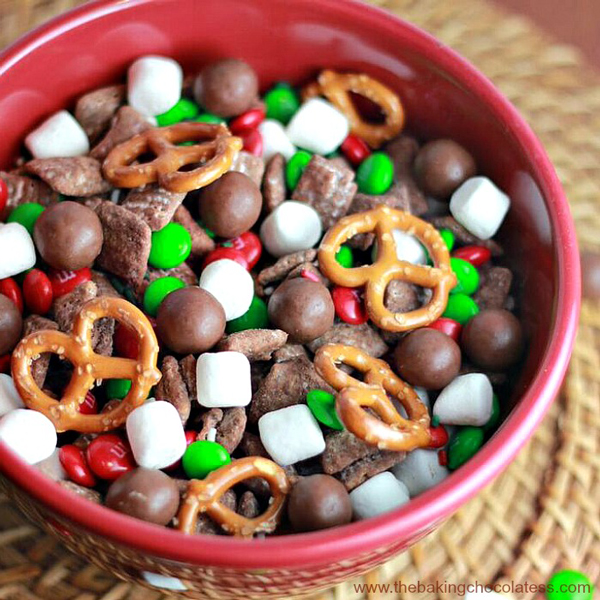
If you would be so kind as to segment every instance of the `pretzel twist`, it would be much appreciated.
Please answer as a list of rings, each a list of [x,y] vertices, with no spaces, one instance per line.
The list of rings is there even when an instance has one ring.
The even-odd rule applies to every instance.
[[[177,520],[177,528],[188,535],[195,532],[198,515],[206,513],[227,533],[239,537],[251,537],[258,532],[272,533],[280,523],[286,498],[290,490],[290,483],[284,470],[271,460],[256,455],[236,460],[212,472],[203,480],[194,480],[190,482],[186,495],[181,505]],[[224,506],[220,501],[221,497],[232,487],[243,481],[255,477],[266,479],[272,494],[272,500],[267,509],[262,515],[251,519],[243,516]]]
[[[377,326],[390,331],[401,332],[428,325],[441,316],[446,307],[450,291],[456,284],[456,277],[451,268],[449,251],[438,231],[430,224],[404,211],[381,205],[374,209],[344,217],[329,229],[321,243],[318,255],[320,269],[333,283],[346,287],[356,287],[365,286],[365,305],[370,318]],[[404,313],[394,313],[385,307],[384,296],[386,288],[392,280],[401,280],[434,290],[429,302],[418,309]],[[377,259],[373,264],[352,268],[345,268],[336,261],[336,254],[344,243],[357,234],[374,232],[377,238]],[[397,258],[393,229],[399,229],[414,236],[426,247],[435,266],[415,265]]]
[[[110,152],[103,164],[104,177],[117,188],[134,188],[157,182],[163,188],[171,192],[186,193],[203,187],[213,182],[229,169],[238,151],[242,149],[242,140],[232,135],[224,124],[192,123],[180,123],[169,127],[148,129],[117,146]],[[141,155],[152,153],[156,158],[149,163],[133,164]],[[203,163],[190,171],[179,171],[185,166],[198,164]],[[175,144],[189,141],[200,142],[191,146],[179,146]]]
[[[123,424],[130,412],[144,402],[152,386],[160,380],[161,374],[157,368],[158,344],[153,328],[143,313],[129,302],[119,298],[102,297],[91,300],[82,306],[75,318],[72,333],[68,334],[52,330],[37,331],[24,338],[13,352],[11,365],[14,383],[25,405],[46,415],[53,423],[58,432],[73,430],[83,433],[96,433],[114,429]],[[126,325],[136,333],[139,341],[139,352],[137,360],[104,356],[94,353],[92,345],[92,335],[94,323],[104,317],[112,318]],[[53,353],[70,361],[74,367],[72,377],[61,399],[57,401],[42,391],[33,379],[32,362],[44,353]],[[79,408],[98,379],[131,379],[132,386],[125,398],[105,414],[80,414]]]
[[[330,70],[324,70],[319,74],[317,81],[306,86],[303,91],[303,98],[307,99],[319,95],[323,95],[342,112],[346,115],[350,123],[352,133],[360,137],[373,148],[379,148],[383,143],[392,139],[400,133],[403,127],[405,119],[404,110],[398,95],[380,82],[363,73],[355,73],[343,74]],[[381,124],[370,123],[364,120],[355,107],[351,98],[349,92],[361,95],[369,99],[380,107],[385,116],[385,122]]]
[[[317,371],[338,393],[336,397],[336,411],[347,429],[357,437],[382,450],[407,451],[428,446],[431,439],[429,431],[430,419],[428,411],[412,387],[396,376],[384,361],[377,359],[354,347],[338,344],[327,344],[318,349],[313,362]],[[364,381],[359,381],[337,367],[339,363],[348,365],[364,374]],[[397,398],[406,411],[408,418],[401,417],[385,391]],[[376,418],[364,410],[365,407],[376,413],[381,419]]]

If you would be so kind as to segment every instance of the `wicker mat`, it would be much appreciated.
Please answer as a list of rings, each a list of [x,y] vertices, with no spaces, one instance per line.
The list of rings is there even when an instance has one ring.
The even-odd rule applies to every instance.
[[[579,337],[562,401],[556,404],[533,439],[508,470],[435,533],[368,576],[344,584],[319,596],[318,600],[352,600],[367,597],[355,591],[355,583],[415,582],[484,583],[496,582],[544,583],[555,570],[567,567],[585,571],[598,586],[600,582],[600,311],[584,304]],[[483,0],[379,0],[375,2],[433,33],[481,68],[518,107],[542,139],[565,186],[577,224],[582,247],[599,246],[597,233],[600,229],[600,76],[587,67],[579,53],[571,47],[555,45],[528,21],[502,12]],[[0,600],[158,600],[164,596],[121,582],[81,560],[27,522],[7,500],[0,498]],[[74,0],[0,0],[0,44],[8,43],[10,39],[40,21],[81,2]],[[455,594],[401,593],[384,597],[416,600],[455,599]],[[536,598],[532,593],[513,596],[524,599]]]

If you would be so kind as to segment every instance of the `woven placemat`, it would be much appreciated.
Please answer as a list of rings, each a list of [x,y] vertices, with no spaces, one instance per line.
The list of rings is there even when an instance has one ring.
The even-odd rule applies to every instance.
[[[491,583],[544,584],[555,570],[568,567],[584,571],[600,585],[600,310],[584,304],[580,332],[563,398],[557,402],[532,440],[505,473],[429,537],[374,572],[318,596],[318,600],[351,600],[368,597],[431,600],[456,598],[456,592],[381,594],[360,592],[357,583]],[[583,247],[599,247],[600,213],[600,76],[590,69],[575,48],[555,44],[527,20],[505,13],[483,0],[374,0],[379,5],[428,30],[461,53],[488,75],[521,111],[543,141],[567,190]],[[0,497],[0,600],[159,600],[165,596],[120,581],[66,551],[52,538],[28,523],[7,500]],[[0,44],[5,44],[22,31],[82,1],[74,0],[0,0]],[[512,596],[526,600],[542,596],[525,593]]]

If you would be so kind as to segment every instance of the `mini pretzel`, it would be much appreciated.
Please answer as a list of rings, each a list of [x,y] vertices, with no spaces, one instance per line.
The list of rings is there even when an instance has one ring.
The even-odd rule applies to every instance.
[[[231,136],[226,126],[221,124],[195,123],[180,123],[169,127],[152,128],[135,136],[114,148],[104,161],[103,170],[106,179],[119,188],[134,188],[157,182],[163,188],[172,192],[185,193],[204,187],[217,179],[229,169],[237,153],[242,147],[242,139]],[[152,153],[156,158],[149,163],[133,164],[141,155]],[[184,172],[180,171],[181,167],[203,163],[194,169]],[[176,144],[188,141],[202,142],[191,146],[177,146]]]
[[[431,440],[429,430],[430,420],[428,411],[412,387],[395,375],[384,361],[377,359],[354,347],[337,344],[328,344],[320,347],[315,356],[314,363],[317,372],[335,389],[339,392],[336,398],[336,409],[340,418],[348,430],[362,440],[383,450],[406,451],[428,446]],[[337,367],[338,363],[346,364],[364,373],[364,382],[357,380]],[[389,393],[396,397],[407,412],[408,419],[401,416],[385,392]],[[363,407],[367,407],[378,415],[380,420],[366,412]]]
[[[403,211],[381,205],[374,209],[344,217],[330,228],[322,241],[318,255],[319,265],[323,273],[335,284],[347,287],[365,286],[365,305],[370,318],[377,326],[390,331],[401,332],[428,325],[440,317],[446,307],[450,290],[456,285],[456,278],[450,266],[450,256],[446,245],[437,230],[430,224]],[[432,299],[427,304],[415,310],[404,313],[393,313],[384,306],[385,289],[392,280],[402,280],[424,287],[433,289]],[[336,261],[336,254],[344,243],[357,234],[374,232],[377,238],[377,259],[373,264],[352,268],[344,268]],[[395,244],[392,232],[396,228],[415,236],[426,247],[435,266],[415,265],[397,258]]]
[[[46,415],[53,423],[58,432],[73,430],[83,433],[97,433],[117,428],[124,423],[129,413],[145,401],[152,386],[160,380],[161,374],[157,367],[158,343],[151,324],[140,310],[121,298],[103,297],[91,300],[84,305],[76,316],[71,334],[50,330],[37,331],[24,338],[12,354],[12,372],[15,385],[25,405]],[[139,342],[139,351],[137,360],[97,355],[92,348],[92,334],[94,323],[104,317],[114,318],[136,332]],[[55,400],[42,391],[35,382],[32,373],[32,362],[42,354],[50,352],[69,360],[74,368],[71,379],[60,401]],[[127,396],[112,409],[103,414],[80,414],[79,408],[98,379],[131,379],[132,386]]]
[[[290,486],[286,473],[280,466],[268,459],[256,455],[237,460],[212,472],[203,480],[191,480],[177,518],[177,528],[184,533],[191,534],[195,532],[198,515],[205,513],[218,523],[226,533],[241,537],[251,537],[258,532],[272,533],[280,523],[285,502]],[[267,509],[262,515],[252,519],[241,516],[219,502],[224,493],[242,481],[255,477],[264,478],[269,485],[273,499]]]
[[[355,73],[343,74],[330,70],[323,70],[315,81],[303,90],[303,97],[307,99],[322,94],[342,112],[346,115],[350,123],[352,133],[362,138],[371,148],[379,148],[383,143],[392,139],[398,135],[403,127],[405,118],[403,107],[399,98],[393,91],[378,81],[365,74],[359,74]],[[350,92],[364,96],[379,106],[385,115],[385,123],[381,124],[369,123],[364,120],[355,107],[350,96]]]

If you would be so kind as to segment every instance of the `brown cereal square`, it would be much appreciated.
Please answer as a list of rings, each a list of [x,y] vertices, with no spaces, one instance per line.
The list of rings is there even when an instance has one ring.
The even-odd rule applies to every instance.
[[[233,351],[240,352],[246,356],[250,361],[266,360],[270,360],[274,351],[282,347],[287,342],[288,334],[281,330],[277,329],[250,329],[227,335],[217,344],[216,351]]]
[[[187,422],[191,411],[191,401],[184,381],[179,369],[179,363],[173,356],[165,356],[161,367],[162,377],[156,387],[156,391],[155,395],[157,400],[163,400],[171,403],[176,409],[184,426]]]
[[[271,212],[286,199],[285,163],[285,159],[282,154],[277,153],[267,163],[263,180],[262,187],[264,202],[264,206],[267,213]]]
[[[259,502],[253,492],[248,490],[243,493],[238,503],[237,509],[237,513],[247,518],[253,519],[259,516],[261,513]]]
[[[215,242],[206,232],[194,219],[186,207],[180,204],[173,216],[173,221],[183,226],[190,234],[192,243],[190,257],[194,261],[201,259],[215,248]]]
[[[8,194],[7,204],[4,211],[0,211],[0,219],[4,219],[18,206],[25,203],[35,203],[47,206],[58,201],[58,194],[49,187],[46,183],[20,174],[10,173],[0,171],[0,178],[6,183]]]
[[[121,293],[120,295],[108,279],[103,273],[93,270],[92,273],[92,281],[96,284],[97,288],[97,297],[107,297],[122,298]]]
[[[30,315],[24,320],[23,327],[23,338],[36,331],[48,330],[57,331],[59,328],[57,323],[47,318],[36,315]],[[42,388],[44,384],[49,366],[51,353],[43,353],[32,363],[32,375],[34,380],[38,387]]]
[[[234,452],[241,442],[243,436],[246,429],[247,419],[246,410],[242,407],[231,407],[223,409],[223,416],[216,428],[217,429],[216,442],[222,445],[230,454]]]
[[[389,469],[405,459],[406,453],[402,452],[378,451],[376,453],[365,457],[344,468],[338,475],[338,476],[349,492],[370,478],[380,473]]]
[[[247,176],[260,188],[265,168],[264,160],[260,157],[254,155],[242,150],[235,157],[229,170],[232,171],[239,172]]]
[[[325,440],[326,446],[324,451],[321,456],[321,462],[324,473],[332,475],[338,473],[360,459],[378,452],[377,448],[370,446],[346,430],[331,432],[325,435]]]
[[[141,188],[131,190],[120,205],[137,215],[146,222],[152,231],[157,231],[165,227],[171,220],[175,212],[184,200],[186,194],[167,191],[157,185],[152,184]]]
[[[480,283],[479,288],[474,295],[474,299],[480,310],[489,309],[499,309],[504,307],[509,295],[513,279],[513,275],[510,269],[504,267],[495,266],[487,268],[480,269]]]
[[[273,361],[277,363],[281,362],[285,362],[294,358],[300,357],[302,356],[307,357],[306,350],[302,344],[287,343],[279,349],[274,352],[272,357]]]
[[[217,426],[221,421],[223,417],[223,410],[220,408],[210,408],[200,415],[199,420],[202,425],[200,430],[197,435],[197,440],[206,440],[211,429],[216,429]]]
[[[193,400],[197,398],[196,375],[196,358],[191,354],[180,360],[179,366],[182,377],[187,389],[189,397]]]
[[[94,503],[98,504],[102,504],[102,498],[101,494],[97,491],[77,484],[71,481],[67,480],[62,480],[57,482],[60,486]]]
[[[308,348],[314,353],[322,346],[326,344],[342,344],[352,346],[361,350],[376,358],[380,357],[387,352],[388,348],[379,335],[368,323],[357,325],[353,325],[345,323],[338,323],[333,326],[322,336],[307,344]]]
[[[273,282],[283,280],[288,274],[288,273],[298,266],[307,262],[313,262],[317,256],[317,250],[313,249],[299,251],[286,255],[278,259],[275,264],[260,271],[257,277],[258,283],[263,286]]]
[[[414,285],[402,280],[392,280],[388,285],[385,291],[384,298],[384,304],[387,309],[394,313],[403,313],[415,310],[419,308],[421,304],[419,298],[418,289]]]
[[[106,87],[100,88],[81,96],[77,101],[75,108],[75,117],[86,133],[92,144],[96,142],[106,131],[109,127],[111,122],[119,107],[124,103],[126,95],[126,87],[123,85],[113,85]]]

